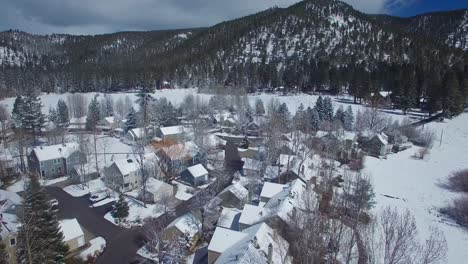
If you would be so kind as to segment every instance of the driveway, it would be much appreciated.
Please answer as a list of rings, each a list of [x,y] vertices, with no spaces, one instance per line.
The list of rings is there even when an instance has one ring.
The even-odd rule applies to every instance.
[[[59,187],[54,187],[50,186],[45,188],[51,197],[59,200],[59,219],[72,218],[76,218],[81,225],[96,236],[100,236],[104,238],[107,244],[104,252],[98,259],[97,263],[109,264],[122,263],[130,263],[135,260],[136,252],[141,244],[141,232],[139,228],[131,229],[126,229],[116,226],[102,217],[110,210],[111,204],[96,208],[89,208],[90,204],[86,196],[82,197],[74,197],[65,192]]]

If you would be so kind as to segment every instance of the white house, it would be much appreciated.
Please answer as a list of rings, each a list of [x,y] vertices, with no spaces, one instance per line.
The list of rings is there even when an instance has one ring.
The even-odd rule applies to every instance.
[[[197,186],[202,185],[208,182],[208,172],[204,167],[202,164],[197,164],[197,165],[189,167],[184,171],[181,174],[181,176],[182,180],[192,185]]]
[[[72,251],[78,249],[86,244],[84,233],[80,225],[77,220],[78,219],[67,219],[59,221],[59,226],[64,236],[64,242],[69,246],[69,250]]]
[[[109,116],[111,117],[106,117],[99,121],[99,125],[98,128],[105,130],[112,131],[119,127],[119,123],[117,119],[113,116]]]
[[[282,190],[288,186],[286,185],[268,182],[265,182],[262,189],[260,196],[260,198],[261,202],[266,203],[274,196],[282,191],[284,191]]]
[[[180,125],[179,126],[161,127],[158,129],[158,133],[157,136],[161,138],[163,140],[178,140],[182,139],[185,130],[184,126]]]
[[[144,134],[143,128],[135,128],[130,130],[126,133],[125,138],[130,141],[135,142],[139,140],[143,137],[143,132]]]

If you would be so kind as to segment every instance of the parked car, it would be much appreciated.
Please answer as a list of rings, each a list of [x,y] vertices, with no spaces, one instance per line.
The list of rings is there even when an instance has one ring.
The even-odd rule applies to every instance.
[[[59,203],[57,199],[53,199],[48,201],[50,202],[49,203],[51,207],[58,207]]]
[[[92,194],[91,195],[89,199],[90,202],[95,203],[103,200],[109,197],[109,194],[106,192],[101,192]]]

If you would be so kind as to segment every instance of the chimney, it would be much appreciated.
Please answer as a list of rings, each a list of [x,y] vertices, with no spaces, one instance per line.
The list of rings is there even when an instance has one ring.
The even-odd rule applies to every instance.
[[[257,249],[259,249],[259,246],[258,241],[256,236],[254,236],[254,237],[251,242],[252,242],[253,246]]]
[[[272,263],[273,247],[274,246],[270,243],[268,247],[267,262],[270,264]]]

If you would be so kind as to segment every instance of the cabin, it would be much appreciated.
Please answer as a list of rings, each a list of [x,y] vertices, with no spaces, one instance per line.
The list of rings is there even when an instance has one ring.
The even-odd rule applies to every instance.
[[[384,133],[380,133],[375,135],[368,140],[362,143],[362,149],[371,155],[376,156],[384,156],[390,153],[391,153],[392,149],[393,146],[388,142],[388,138]]]
[[[392,102],[391,98],[392,94],[390,91],[381,91],[379,92],[371,93],[369,98],[367,99],[368,103],[369,104],[376,105],[382,107],[390,107],[392,106]]]
[[[99,129],[105,131],[113,131],[118,128],[120,127],[119,121],[113,116],[109,116],[111,117],[106,117],[99,121],[98,126]]]
[[[49,146],[45,146],[35,147],[28,156],[28,165],[30,170],[36,173],[45,179],[51,179],[71,174],[74,166],[86,163],[87,159],[86,154],[80,151],[79,144],[75,142],[70,143],[60,144]]]
[[[208,172],[202,164],[199,164],[189,167],[180,174],[182,181],[183,181],[192,185],[193,186],[199,186],[207,183],[208,181]]]

